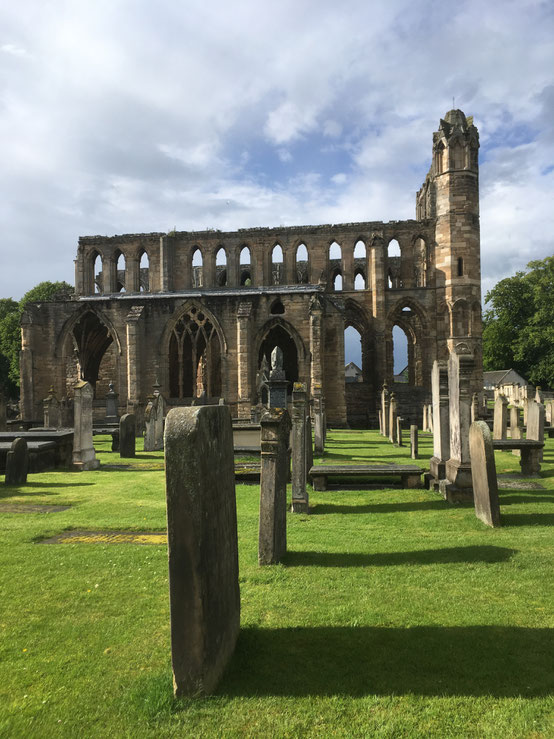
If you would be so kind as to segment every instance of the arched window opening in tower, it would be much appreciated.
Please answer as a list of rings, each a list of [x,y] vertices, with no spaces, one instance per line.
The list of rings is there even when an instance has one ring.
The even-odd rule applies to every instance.
[[[296,264],[296,282],[300,284],[306,284],[309,282],[308,271],[309,264],[308,263],[308,253],[306,245],[302,243],[297,247],[295,256]]]
[[[227,286],[227,255],[225,250],[222,246],[216,253],[216,282],[218,286]]]
[[[393,239],[389,242],[387,250],[388,274],[390,281],[389,287],[395,289],[402,287],[401,274],[401,251],[399,243],[396,239]]]
[[[392,330],[393,352],[393,366],[394,382],[406,383],[410,382],[409,353],[408,348],[409,342],[408,337],[404,330],[399,326],[395,325]]]
[[[116,252],[115,256],[116,260],[116,264],[115,287],[116,292],[125,292],[125,271],[126,263],[124,255],[120,252]]]
[[[192,268],[192,287],[196,288],[198,287],[202,287],[204,283],[203,278],[203,256],[201,251],[198,247],[193,251],[191,264]]]
[[[277,243],[273,248],[271,258],[271,267],[272,271],[271,280],[271,284],[277,285],[282,284],[283,272],[283,252],[282,247]]]
[[[169,347],[169,370],[170,394],[172,398],[189,400],[205,393],[207,398],[218,398],[221,393],[221,348],[216,329],[205,315],[194,307],[179,320],[172,331]]]
[[[144,249],[140,255],[139,266],[139,288],[141,292],[148,292],[150,288],[149,265],[149,258],[147,253]]]

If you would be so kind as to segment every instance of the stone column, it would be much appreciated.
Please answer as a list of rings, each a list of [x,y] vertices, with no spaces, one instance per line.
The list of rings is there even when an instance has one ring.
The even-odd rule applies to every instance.
[[[450,456],[449,398],[448,393],[448,372],[446,363],[435,360],[432,369],[432,380],[433,438],[433,456],[430,460],[430,472],[435,480],[445,479],[446,462]]]
[[[325,443],[324,420],[323,402],[321,392],[321,384],[316,384],[312,385],[314,417],[314,439],[315,453],[320,455],[324,453]]]
[[[389,440],[394,444],[397,440],[396,436],[397,432],[396,422],[397,416],[397,410],[396,397],[393,391],[390,396],[389,415]]]
[[[504,395],[500,394],[496,397],[494,408],[493,439],[507,439],[508,404],[508,400]]]
[[[126,358],[127,380],[127,409],[129,412],[137,410],[140,398],[141,356],[140,346],[141,332],[141,325],[140,320],[145,306],[133,306],[127,315],[126,320]]]
[[[271,408],[264,411],[261,418],[261,461],[260,484],[260,505],[258,559],[259,566],[278,563],[286,551],[286,510],[287,506],[286,491],[289,467],[289,440],[291,425],[289,414],[284,408]]]
[[[382,414],[383,430],[382,432],[385,437],[389,436],[389,414],[390,398],[388,388],[386,381],[385,381],[382,388],[381,395],[381,406]]]
[[[168,292],[174,290],[173,280],[174,268],[174,259],[175,245],[174,238],[168,235],[160,237],[160,264],[159,283],[158,290],[161,292]]]
[[[126,256],[125,263],[125,284],[127,293],[133,293],[140,292],[139,268],[140,269],[138,254]]]
[[[245,419],[250,418],[251,400],[252,391],[250,379],[250,320],[252,305],[250,301],[241,301],[238,307],[237,316],[237,362],[238,384],[238,418]]]
[[[343,287],[343,291],[354,291],[354,267],[353,246],[342,244],[342,265]]]
[[[232,425],[230,411],[227,406],[203,406],[174,409],[168,413],[164,439],[167,507],[171,646],[174,691],[176,696],[197,696],[213,692],[233,654],[240,627],[240,597],[238,575],[238,549]]]
[[[309,513],[308,494],[306,489],[307,477],[306,452],[306,386],[301,383],[295,383],[293,387],[292,424],[292,499],[291,512],[296,513]]]
[[[472,487],[471,466],[469,450],[469,431],[471,412],[471,388],[475,362],[473,355],[452,353],[448,361],[449,400],[450,446],[450,458],[446,464],[446,477],[449,484],[445,485],[441,482],[441,489],[446,499],[451,502],[459,500],[472,500]]]
[[[422,413],[422,429],[425,433],[429,431],[429,422],[428,418],[429,408],[428,404],[423,404]]]
[[[324,359],[323,354],[322,329],[323,307],[320,297],[316,295],[310,300],[310,341],[311,363],[311,387],[313,393],[313,388],[317,386],[321,389],[323,380],[323,363]]]
[[[73,454],[73,467],[81,471],[93,470],[98,468],[100,464],[96,457],[93,442],[93,422],[92,405],[94,393],[92,386],[87,382],[81,380],[74,387],[74,431]]]
[[[410,425],[410,435],[411,459],[418,459],[418,429],[417,425]]]
[[[378,411],[378,423],[379,431],[380,435],[383,435],[383,414],[381,408],[379,408]]]

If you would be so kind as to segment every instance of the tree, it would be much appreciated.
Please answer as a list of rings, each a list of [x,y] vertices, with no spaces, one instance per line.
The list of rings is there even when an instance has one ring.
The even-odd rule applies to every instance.
[[[25,294],[21,300],[17,302],[10,298],[0,299],[0,386],[4,386],[4,392],[11,397],[16,397],[18,393],[19,379],[19,354],[21,343],[21,337],[20,324],[23,311],[27,304],[33,302],[43,302],[69,298],[74,292],[73,287],[65,282],[52,282],[46,281],[40,283]]]
[[[500,281],[486,296],[485,302],[491,306],[484,314],[483,342],[484,370],[506,369],[512,367],[534,384],[554,386],[554,303],[552,299],[554,292],[554,256],[540,261],[533,261],[528,264],[528,272],[519,272],[513,276]]]

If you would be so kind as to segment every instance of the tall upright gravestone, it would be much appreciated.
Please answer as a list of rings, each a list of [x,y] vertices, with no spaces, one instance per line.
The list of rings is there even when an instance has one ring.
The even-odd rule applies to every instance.
[[[48,395],[43,401],[43,424],[45,428],[54,429],[58,429],[62,426],[61,419],[61,411],[60,404],[55,395],[53,386],[51,387]]]
[[[213,693],[233,653],[240,628],[240,598],[238,576],[238,554],[232,423],[229,406],[202,406],[172,409],[167,416],[164,440],[167,507],[171,643],[174,690],[176,696],[194,696]]]
[[[470,383],[474,367],[474,360],[473,355],[465,353],[451,353],[448,362],[449,415],[450,437],[450,457],[446,463],[445,470],[447,483],[441,482],[440,490],[448,501],[472,500],[472,480],[469,447],[469,432],[471,413],[471,402],[472,392]]]
[[[28,467],[28,445],[24,438],[19,437],[14,440],[11,445],[10,451],[7,452],[5,480],[5,485],[20,485],[25,483],[27,479]]]
[[[286,516],[287,504],[286,493],[289,465],[289,452],[288,448],[291,425],[289,414],[285,409],[270,409],[262,413],[261,422],[260,516],[259,521],[258,561],[260,565],[277,564],[286,552]]]
[[[385,437],[389,436],[389,408],[390,398],[387,384],[386,381],[383,385],[381,393],[381,400],[382,422],[382,433]]]
[[[309,500],[306,486],[307,482],[306,416],[307,408],[306,386],[301,383],[294,383],[293,389],[292,420],[292,494],[291,511],[295,513],[309,513]]]
[[[545,410],[544,405],[533,400],[530,400],[528,406],[527,423],[526,438],[532,440],[544,442]],[[539,455],[539,461],[542,461],[543,456],[542,449]]]
[[[324,413],[321,384],[314,384],[312,389],[313,395],[314,425],[314,445],[316,454],[323,454],[325,446]]]
[[[475,513],[477,517],[490,527],[500,526],[500,511],[496,471],[492,436],[488,425],[483,421],[476,421],[471,424],[469,432],[469,441]]]
[[[145,411],[145,426],[144,451],[157,451],[163,449],[163,430],[165,411],[165,400],[159,390],[159,386],[156,384],[154,392],[149,398]]]
[[[83,471],[97,469],[100,465],[95,453],[93,442],[93,420],[92,405],[94,393],[92,386],[86,381],[81,380],[74,387],[74,430],[73,465],[76,469]]]
[[[507,438],[508,412],[508,400],[504,395],[500,394],[495,399],[494,409],[493,432],[493,438],[500,440]]]
[[[121,416],[119,423],[119,443],[120,457],[125,458],[131,458],[135,457],[135,443],[136,429],[135,414],[128,413]]]
[[[446,363],[435,360],[432,369],[432,401],[433,423],[433,456],[430,460],[430,473],[436,481],[445,479],[446,462],[450,457],[450,435],[449,412],[448,381],[448,372]]]
[[[390,393],[389,416],[388,426],[389,432],[389,439],[391,443],[395,444],[397,441],[397,425],[396,421],[397,417],[397,408],[396,397],[394,392]]]

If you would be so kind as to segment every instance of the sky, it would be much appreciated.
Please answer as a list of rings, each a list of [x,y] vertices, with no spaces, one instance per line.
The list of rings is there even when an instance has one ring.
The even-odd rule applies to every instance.
[[[430,166],[433,132],[452,105],[473,116],[480,133],[481,244],[483,293],[531,261],[554,254],[554,2],[536,0],[387,0],[242,2],[155,0],[20,0],[0,8],[0,139],[2,143],[0,296],[18,299],[41,280],[73,280],[78,236],[214,228],[221,229],[415,218],[415,196]]]

